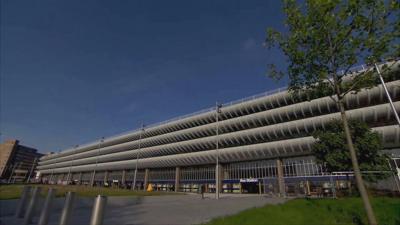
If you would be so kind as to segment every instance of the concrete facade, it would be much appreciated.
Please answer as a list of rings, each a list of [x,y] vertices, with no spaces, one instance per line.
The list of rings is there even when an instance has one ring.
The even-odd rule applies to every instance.
[[[82,183],[107,182],[104,176],[110,172],[115,174],[114,178],[129,186],[132,182],[132,176],[137,166],[138,184],[145,190],[150,183],[158,190],[175,191],[198,190],[200,184],[207,184],[206,188],[210,193],[216,190],[215,184],[219,185],[221,191],[261,191],[260,185],[264,185],[263,192],[275,188],[280,195],[285,195],[285,180],[292,172],[301,175],[314,174],[305,168],[307,163],[312,162],[311,147],[315,140],[311,135],[315,131],[323,128],[333,120],[340,118],[337,107],[328,95],[313,100],[306,96],[295,98],[284,90],[272,93],[267,93],[239,101],[222,105],[216,122],[216,108],[209,109],[173,120],[139,129],[129,133],[104,139],[40,158],[39,168],[45,181],[55,182],[53,174],[82,173]],[[381,135],[385,149],[392,151],[400,151],[400,129],[395,123],[394,114],[389,105],[382,86],[378,85],[349,95],[344,99],[348,118],[361,120],[369,124],[372,129]],[[387,83],[388,90],[394,102],[396,111],[400,112],[400,80],[394,80]],[[220,164],[219,179],[216,183],[216,162],[217,157]],[[277,183],[269,187],[268,178],[274,178]],[[311,170],[321,172],[321,168],[314,163]],[[97,173],[102,173],[102,178],[97,178]]]

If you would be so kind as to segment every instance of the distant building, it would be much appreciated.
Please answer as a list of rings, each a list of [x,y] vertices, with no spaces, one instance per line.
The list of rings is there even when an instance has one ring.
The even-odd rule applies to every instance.
[[[37,150],[33,148],[21,145],[20,145],[18,140],[8,140],[0,144],[0,178],[8,180],[12,182],[18,182],[26,180],[29,176],[33,177],[33,172],[36,166],[38,160],[43,154],[37,152]]]

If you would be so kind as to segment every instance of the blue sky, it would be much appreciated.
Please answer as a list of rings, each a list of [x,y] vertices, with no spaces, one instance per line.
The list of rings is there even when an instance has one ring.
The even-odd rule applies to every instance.
[[[21,143],[38,148],[42,152],[57,151],[73,146],[137,128],[141,123],[150,124],[214,106],[216,101],[227,102],[284,86],[286,81],[275,82],[266,76],[267,63],[275,63],[284,67],[284,59],[280,51],[263,48],[266,27],[283,28],[283,17],[280,1],[114,1],[55,1],[51,0],[33,1],[3,0],[1,4],[1,87],[1,139],[19,139]]]

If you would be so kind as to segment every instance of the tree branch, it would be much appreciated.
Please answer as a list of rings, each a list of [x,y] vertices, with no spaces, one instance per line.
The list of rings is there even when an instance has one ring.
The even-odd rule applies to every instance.
[[[353,83],[350,88],[340,95],[342,95],[342,97],[343,97],[350,92],[354,90],[354,88],[358,85],[361,80],[362,82],[362,79],[358,79],[360,80],[353,82]],[[362,73],[365,74],[365,72]],[[361,76],[363,75],[358,75]]]

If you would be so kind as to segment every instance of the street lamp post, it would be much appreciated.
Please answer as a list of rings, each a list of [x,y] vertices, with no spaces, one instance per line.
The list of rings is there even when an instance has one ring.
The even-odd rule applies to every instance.
[[[49,178],[47,182],[47,184],[51,184],[53,177],[54,170],[52,170]]]
[[[58,162],[55,162],[55,166],[53,168],[50,179],[49,183],[51,181],[52,184],[58,184],[58,179],[57,174],[53,173],[56,171],[53,171],[57,168]],[[57,181],[53,182],[53,178],[56,177],[55,180]],[[60,151],[62,150],[58,150],[58,154]]]
[[[54,167],[53,167],[49,181],[49,185],[51,181],[51,184],[54,184],[53,179],[55,175],[54,174],[54,168],[56,168],[57,164],[57,162],[56,162]]]
[[[72,180],[72,168],[74,161],[74,159],[72,159],[70,164],[68,173],[67,178],[67,185],[71,184],[70,183],[70,180]],[[79,146],[80,145],[75,145],[74,149],[75,148],[76,150]]]
[[[221,109],[222,105],[218,104],[218,101],[216,104],[216,143],[216,159],[215,180],[215,191],[216,189],[215,198],[218,199],[219,199],[219,195],[220,189],[219,185],[220,181],[219,162],[219,150],[218,152],[219,146],[219,136],[218,138],[219,132],[219,114],[221,113]]]
[[[400,126],[400,119],[392,100],[385,83],[382,76],[381,72],[377,64],[375,63],[374,65],[377,72],[380,80],[385,91],[386,95],[388,99],[392,109],[395,117],[399,126]]]
[[[139,139],[137,155],[136,159],[134,175],[134,178],[132,186],[132,190],[135,190],[136,188],[137,172],[138,168],[139,158],[141,147],[141,143],[142,135],[143,135],[145,131],[144,126],[144,125],[142,122],[141,129],[139,135]]]
[[[98,164],[98,160],[100,153],[101,144],[103,143],[104,139],[104,137],[102,137],[98,145],[98,149],[97,154],[95,168],[93,172],[92,179],[91,187],[92,186],[93,186],[95,182],[96,171],[97,169]]]

